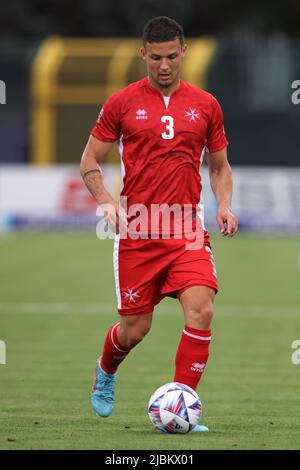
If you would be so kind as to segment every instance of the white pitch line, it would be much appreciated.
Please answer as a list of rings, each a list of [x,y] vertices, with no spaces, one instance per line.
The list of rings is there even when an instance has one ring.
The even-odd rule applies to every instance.
[[[107,313],[111,313],[111,309],[116,309],[116,305],[108,303],[91,304],[83,303],[71,303],[65,302],[61,303],[49,302],[0,302],[0,315],[8,313],[12,314],[72,314],[76,313],[91,314]]]
[[[114,312],[117,313],[117,303],[82,303],[62,302],[58,303],[52,302],[7,302],[0,302],[0,315],[9,314],[71,314],[112,315]],[[271,317],[291,317],[300,318],[300,307],[256,306],[250,306],[246,307],[242,306],[233,305],[231,306],[215,306],[215,312],[216,316],[224,316]],[[168,314],[176,314],[181,311],[179,304],[174,301],[173,305],[169,303],[162,303],[155,309],[155,313]]]
[[[244,316],[242,315],[251,316],[275,316],[279,316],[283,318],[287,316],[292,317],[298,317],[300,320],[300,307],[295,306],[255,306],[257,305],[249,306],[236,306],[238,305],[227,306],[215,306],[215,312],[221,315],[236,316]]]

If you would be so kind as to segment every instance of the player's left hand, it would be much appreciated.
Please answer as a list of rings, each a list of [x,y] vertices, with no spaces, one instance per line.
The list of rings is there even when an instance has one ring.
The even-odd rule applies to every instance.
[[[232,213],[231,208],[222,206],[220,205],[217,212],[217,222],[222,236],[226,236],[231,237],[235,235],[238,230],[238,221],[235,215]]]

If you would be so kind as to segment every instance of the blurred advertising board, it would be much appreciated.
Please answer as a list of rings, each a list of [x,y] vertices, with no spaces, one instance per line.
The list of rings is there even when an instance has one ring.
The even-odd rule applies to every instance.
[[[100,216],[96,215],[97,205],[83,183],[77,166],[0,166],[0,232],[25,229],[34,230],[95,230]],[[300,232],[300,168],[237,167],[233,167],[234,183],[234,193],[232,205],[233,211],[239,217],[240,230],[264,232]],[[204,215],[206,227],[210,230],[218,230],[215,219],[216,209],[216,201],[210,188],[207,168],[203,167],[202,172],[203,196],[205,211]],[[118,197],[121,180],[120,166],[116,165],[103,165],[106,186],[116,199]]]

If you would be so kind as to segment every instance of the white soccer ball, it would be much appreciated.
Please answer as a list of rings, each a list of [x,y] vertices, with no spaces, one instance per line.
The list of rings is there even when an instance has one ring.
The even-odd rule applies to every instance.
[[[202,412],[202,404],[200,399],[196,392],[187,385],[173,382],[164,385],[158,388],[153,394],[150,399],[148,407],[148,414],[150,419],[154,426],[162,432],[169,433],[186,433],[192,430],[199,423]]]

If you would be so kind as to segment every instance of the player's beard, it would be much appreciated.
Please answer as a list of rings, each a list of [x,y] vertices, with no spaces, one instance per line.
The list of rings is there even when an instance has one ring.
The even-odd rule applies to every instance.
[[[179,72],[175,74],[175,75],[171,73],[169,78],[165,80],[161,79],[160,80],[159,74],[155,80],[154,81],[158,87],[162,90],[170,89],[171,88],[176,87],[177,83],[178,85],[179,77]]]
[[[164,88],[169,88],[171,85],[172,87],[172,85],[174,81],[172,77],[171,77],[167,80],[158,80],[158,83],[161,88],[166,89]]]

